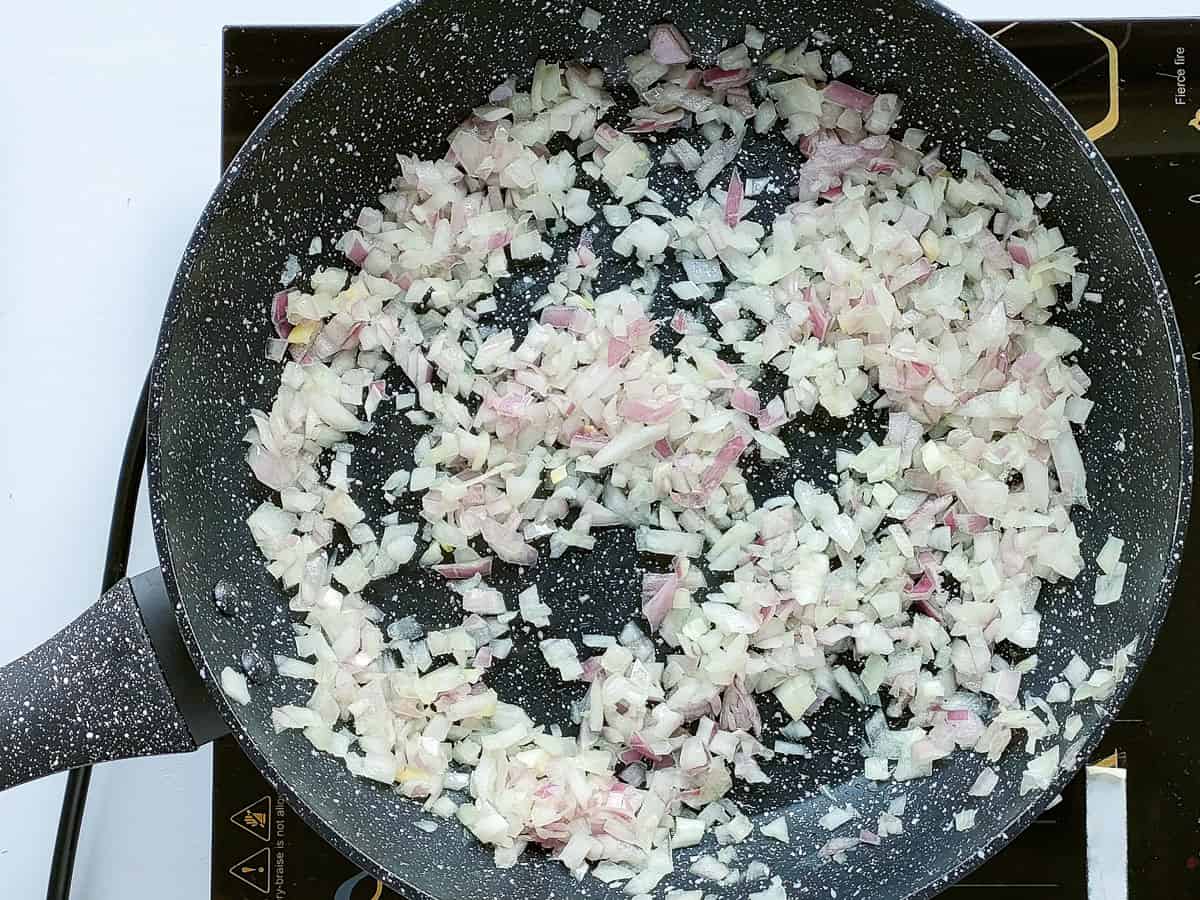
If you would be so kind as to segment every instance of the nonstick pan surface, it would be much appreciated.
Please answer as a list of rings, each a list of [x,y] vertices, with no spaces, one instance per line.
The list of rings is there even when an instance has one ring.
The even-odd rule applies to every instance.
[[[1079,249],[1105,303],[1063,315],[1059,321],[1085,340],[1078,359],[1094,380],[1090,395],[1098,404],[1079,440],[1088,467],[1092,509],[1075,511],[1087,567],[1075,582],[1046,587],[1038,668],[1024,680],[1028,691],[1042,696],[1074,652],[1095,663],[1138,636],[1135,671],[1148,653],[1171,596],[1190,496],[1191,426],[1183,353],[1164,282],[1142,228],[1106,164],[1063,108],[1023,66],[974,27],[930,2],[715,3],[605,2],[600,30],[588,34],[577,25],[582,6],[488,0],[467,5],[432,1],[401,4],[352,35],[291,89],[239,152],[205,212],[184,257],[166,314],[153,373],[149,457],[154,522],[166,580],[195,666],[214,674],[252,650],[266,659],[294,653],[286,595],[267,573],[244,520],[267,495],[243,462],[248,408],[267,408],[278,384],[278,368],[261,354],[271,326],[265,311],[289,253],[300,254],[307,275],[315,264],[342,264],[333,254],[309,259],[302,252],[317,235],[329,249],[362,205],[373,203],[396,172],[395,152],[441,155],[443,135],[507,75],[525,77],[536,59],[589,59],[619,83],[623,56],[641,49],[653,21],[676,22],[702,60],[740,37],[747,22],[767,31],[769,46],[793,46],[821,29],[856,62],[852,81],[871,90],[897,90],[906,101],[901,124],[922,127],[948,148],[969,146],[985,152],[1003,181],[1056,197],[1047,215]],[[740,864],[759,858],[783,879],[789,897],[924,898],[978,865],[1036,817],[1073,773],[1064,770],[1048,792],[1020,797],[1016,791],[1027,756],[1009,751],[999,765],[1001,784],[978,808],[975,830],[957,833],[951,821],[984,761],[961,753],[927,780],[879,786],[861,778],[861,711],[828,704],[814,720],[813,759],[777,759],[765,767],[773,783],[733,793],[758,825],[786,813],[793,842],[789,846],[754,835],[739,851]],[[624,896],[592,879],[577,883],[561,866],[532,851],[510,871],[493,868],[491,854],[451,822],[430,836],[413,827],[421,809],[381,786],[355,779],[333,758],[316,754],[297,732],[272,733],[270,707],[305,700],[306,685],[276,676],[255,688],[245,708],[213,695],[245,750],[300,814],[344,853],[407,896],[448,898]],[[544,562],[534,573],[544,592],[556,598],[555,635],[612,630],[636,615],[643,566],[628,532],[603,537],[594,552]],[[815,850],[830,836],[815,823],[831,804],[819,787],[856,806],[868,824],[899,794],[908,796],[905,832],[838,864],[819,861]],[[750,474],[759,499],[832,469],[833,452],[873,423],[859,417],[846,425],[816,416],[780,434],[795,447],[800,429],[816,431],[792,465],[752,467]],[[493,678],[502,698],[523,704],[542,721],[563,721],[579,686],[558,684],[528,640]],[[392,617],[413,613],[431,628],[458,621],[444,585],[414,568],[368,588],[367,597]],[[400,415],[382,416],[380,428],[360,441],[353,474],[368,486],[410,463],[418,433]],[[1094,558],[1109,532],[1125,537],[1129,570],[1121,603],[1093,606]],[[790,174],[802,160],[781,141],[754,146],[743,164],[748,176]],[[1079,761],[1085,761],[1129,689],[1132,673],[1099,713],[1087,710]],[[501,319],[519,325],[527,316],[527,294],[501,295]],[[371,520],[385,512],[370,490],[360,490]],[[984,140],[997,127],[1014,136],[1006,145]],[[674,206],[685,194],[667,181],[660,185]],[[690,885],[685,864],[671,883]],[[738,897],[762,885],[723,891]]]

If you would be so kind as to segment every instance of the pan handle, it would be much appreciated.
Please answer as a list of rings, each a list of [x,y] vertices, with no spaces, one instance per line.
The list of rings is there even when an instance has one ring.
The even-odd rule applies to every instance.
[[[116,759],[191,751],[227,731],[183,645],[159,569],[119,581],[82,615],[41,646],[0,669],[0,790],[67,769]]]

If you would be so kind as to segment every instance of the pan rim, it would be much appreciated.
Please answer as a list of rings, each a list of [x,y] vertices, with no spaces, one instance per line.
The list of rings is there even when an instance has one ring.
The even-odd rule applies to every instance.
[[[1093,752],[1127,698],[1157,638],[1171,601],[1180,565],[1191,505],[1190,483],[1193,466],[1191,388],[1181,334],[1163,273],[1142,223],[1105,159],[1062,103],[1019,59],[975,24],[933,0],[910,0],[916,10],[945,18],[980,54],[991,57],[1030,89],[1068,135],[1109,190],[1115,208],[1134,241],[1141,263],[1156,288],[1155,297],[1175,364],[1173,368],[1179,417],[1179,469],[1175,476],[1178,491],[1170,546],[1151,618],[1128,674],[1117,687],[1108,713],[1091,727],[1071,770],[1060,770],[1049,788],[1033,796],[1032,801],[971,854],[907,895],[908,900],[926,900],[971,872],[1013,840],[1044,811]],[[390,867],[359,848],[309,805],[273,765],[241,723],[240,716],[214,678],[204,651],[192,631],[188,609],[175,576],[162,494],[157,490],[162,477],[159,453],[165,370],[177,311],[192,262],[206,238],[213,215],[232,192],[242,168],[268,134],[317,81],[359,45],[417,6],[422,0],[402,0],[351,33],[302,76],[271,109],[239,149],[206,204],[181,259],[164,313],[151,370],[147,441],[147,467],[154,536],[164,579],[188,653],[203,676],[213,701],[243,751],[298,815],[343,855],[385,883],[418,900],[437,900],[437,896],[396,876]]]

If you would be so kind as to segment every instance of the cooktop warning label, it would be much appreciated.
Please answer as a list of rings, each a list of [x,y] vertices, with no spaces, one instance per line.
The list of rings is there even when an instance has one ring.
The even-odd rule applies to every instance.
[[[233,824],[266,842],[271,841],[272,825],[272,797],[267,795],[235,813],[229,818]]]
[[[264,847],[232,866],[229,871],[234,877],[263,894],[269,894],[271,883],[271,852],[269,848]]]

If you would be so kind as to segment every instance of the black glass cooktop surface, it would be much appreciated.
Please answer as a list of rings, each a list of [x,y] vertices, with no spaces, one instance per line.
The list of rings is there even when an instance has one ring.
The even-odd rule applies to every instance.
[[[1064,101],[1110,162],[1146,226],[1167,277],[1195,377],[1200,360],[1200,20],[981,23],[1032,68]],[[1177,594],[1153,655],[1100,750],[1103,757],[1117,751],[1128,772],[1129,895],[1137,900],[1174,900],[1200,896],[1200,681],[1194,663],[1200,616],[1189,589],[1200,580],[1200,541],[1192,541],[1181,571]],[[281,802],[229,737],[218,743],[214,756],[214,821],[212,893],[215,900],[286,900],[395,900],[397,896],[363,873],[317,837]],[[1043,900],[1087,897],[1083,777],[1066,789],[1063,799],[1001,853],[942,896],[959,900]],[[223,36],[222,156],[224,166],[286,89],[350,31],[350,27],[228,27]]]

